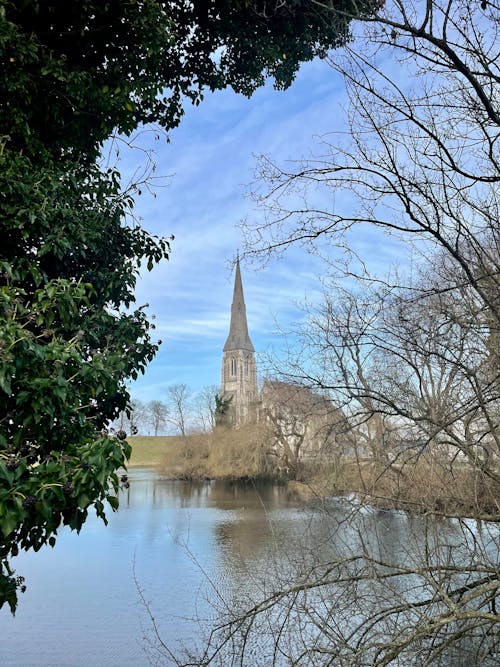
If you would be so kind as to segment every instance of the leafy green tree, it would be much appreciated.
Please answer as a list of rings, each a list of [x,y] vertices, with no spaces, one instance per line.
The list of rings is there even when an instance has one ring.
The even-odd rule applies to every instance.
[[[215,424],[218,426],[223,426],[227,425],[228,420],[227,415],[233,396],[230,396],[226,399],[222,396],[217,393],[215,396]]]
[[[123,433],[111,438],[105,428],[129,403],[126,381],[141,372],[157,351],[143,306],[134,308],[134,287],[141,262],[149,269],[169,255],[169,239],[153,237],[129,220],[134,199],[121,190],[119,173],[99,168],[98,161],[103,142],[115,131],[127,135],[139,125],[155,120],[168,129],[178,125],[185,99],[199,104],[204,90],[230,87],[248,96],[271,75],[280,89],[290,85],[300,63],[346,40],[354,4],[339,0],[342,20],[329,21],[327,12],[312,3],[292,1],[270,4],[260,2],[124,0],[80,0],[69,3],[58,0],[0,0],[0,238],[0,406],[0,607],[6,602],[14,612],[21,583],[8,561],[22,549],[40,549],[46,542],[53,546],[61,523],[80,531],[91,506],[103,520],[106,500],[115,510],[120,479],[117,470],[125,464],[130,450]],[[356,4],[356,11],[368,12],[369,3]]]

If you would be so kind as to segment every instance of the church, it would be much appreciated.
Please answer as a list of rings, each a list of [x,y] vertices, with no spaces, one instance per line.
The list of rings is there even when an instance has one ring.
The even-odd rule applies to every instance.
[[[296,469],[299,460],[308,459],[324,454],[336,444],[339,427],[344,420],[342,412],[334,407],[328,398],[314,392],[307,387],[271,379],[266,379],[260,392],[258,388],[255,351],[249,335],[239,258],[236,262],[229,334],[223,348],[220,398],[222,407],[219,422],[234,428],[250,423],[264,422],[269,431],[269,453],[279,461],[285,460],[288,467]]]
[[[258,420],[258,405],[259,401],[257,381],[257,374],[254,348],[249,336],[245,304],[241,276],[239,257],[236,263],[235,276],[229,333],[223,349],[221,377],[221,396],[226,406],[226,423],[232,427],[236,427],[244,423]]]

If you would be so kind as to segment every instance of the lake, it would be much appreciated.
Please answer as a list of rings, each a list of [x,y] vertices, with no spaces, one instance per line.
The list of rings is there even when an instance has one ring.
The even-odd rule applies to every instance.
[[[4,608],[0,614],[0,666],[5,667],[139,667],[150,664],[147,653],[151,624],[138,592],[141,587],[157,619],[164,638],[174,646],[194,641],[199,633],[198,618],[210,614],[211,584],[224,590],[239,589],[249,563],[255,566],[264,561],[274,531],[299,529],[303,513],[288,500],[283,486],[221,483],[192,483],[168,480],[151,470],[133,469],[129,472],[130,487],[122,492],[119,511],[108,515],[108,527],[94,517],[90,517],[80,535],[65,529],[61,531],[54,549],[48,547],[37,553],[22,553],[16,560],[16,572],[26,577],[27,591],[20,598],[18,610],[14,619]]]
[[[348,552],[361,540],[372,544],[381,558],[402,563],[410,542],[421,543],[421,532],[428,529],[422,520],[412,519],[402,512],[362,511],[363,531],[347,522],[346,502],[340,499],[327,511],[304,509],[290,499],[284,486],[270,484],[192,483],[169,480],[151,469],[134,469],[129,472],[130,488],[122,491],[119,512],[109,514],[108,527],[92,516],[79,535],[62,529],[55,548],[21,554],[16,561],[16,572],[26,577],[27,591],[21,596],[15,618],[5,609],[0,612],[0,666],[7,667],[144,667],[151,664],[172,665],[174,659],[158,658],[151,614],[166,645],[175,652],[198,646],[202,632],[218,618],[219,610],[251,597],[258,599],[278,570],[283,583],[296,569],[297,561],[314,561]],[[463,536],[450,521],[439,526],[439,535],[459,549]]]

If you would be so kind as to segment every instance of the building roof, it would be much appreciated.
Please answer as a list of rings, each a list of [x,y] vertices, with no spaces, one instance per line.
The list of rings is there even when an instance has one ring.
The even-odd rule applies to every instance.
[[[243,293],[239,259],[238,257],[236,264],[235,280],[234,284],[233,299],[231,309],[231,318],[229,334],[223,349],[224,351],[243,350],[254,352],[254,348],[249,336],[246,314],[246,308]]]
[[[327,418],[333,424],[344,420],[345,418],[342,410],[334,405],[331,399],[327,396],[316,392],[312,389],[304,385],[276,380],[268,377],[264,382],[261,392],[261,396],[264,406],[271,408],[276,407],[297,417],[314,418],[314,417]]]

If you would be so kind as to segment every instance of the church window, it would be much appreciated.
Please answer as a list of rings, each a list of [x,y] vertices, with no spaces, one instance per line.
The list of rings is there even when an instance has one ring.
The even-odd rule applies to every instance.
[[[231,360],[231,375],[236,375],[236,361],[234,357],[232,357]]]

